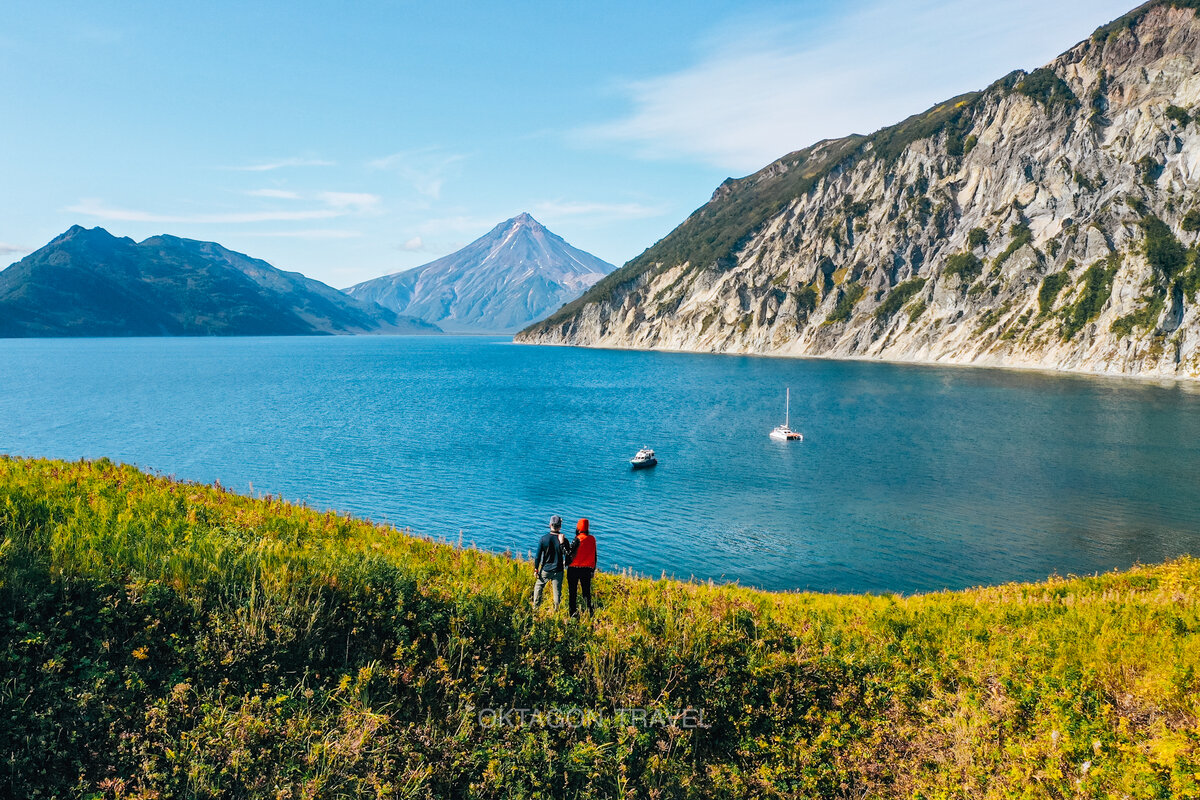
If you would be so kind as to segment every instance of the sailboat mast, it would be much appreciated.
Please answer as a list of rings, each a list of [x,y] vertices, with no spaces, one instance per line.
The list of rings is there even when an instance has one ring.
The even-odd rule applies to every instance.
[[[786,388],[785,403],[785,427],[790,427],[790,387]]]

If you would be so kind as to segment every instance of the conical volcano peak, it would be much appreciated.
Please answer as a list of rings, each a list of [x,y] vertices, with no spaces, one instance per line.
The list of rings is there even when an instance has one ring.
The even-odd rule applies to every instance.
[[[353,296],[429,320],[440,320],[446,331],[511,332],[545,316],[576,297],[616,267],[572,246],[542,225],[527,212],[523,212],[495,226],[491,231],[455,253],[408,271],[367,281],[344,290]]]

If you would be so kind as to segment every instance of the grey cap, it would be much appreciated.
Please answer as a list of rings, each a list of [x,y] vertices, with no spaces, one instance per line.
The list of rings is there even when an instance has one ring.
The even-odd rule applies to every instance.
[[[551,527],[561,527],[562,521],[561,517],[557,515],[552,515],[549,523]]]

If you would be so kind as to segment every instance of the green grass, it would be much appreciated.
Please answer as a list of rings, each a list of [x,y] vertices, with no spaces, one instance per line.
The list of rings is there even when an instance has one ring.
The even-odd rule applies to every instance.
[[[768,593],[728,586],[598,575],[596,617],[583,622],[529,609],[529,563],[415,538],[393,529],[266,498],[253,499],[111,465],[0,458],[0,791],[11,797],[799,798],[804,797],[1186,797],[1199,793],[1200,562],[1188,559],[1104,575],[908,597]],[[607,715],[591,727],[483,726],[478,708],[587,708]],[[643,727],[612,719],[614,708],[703,709],[706,728]]]

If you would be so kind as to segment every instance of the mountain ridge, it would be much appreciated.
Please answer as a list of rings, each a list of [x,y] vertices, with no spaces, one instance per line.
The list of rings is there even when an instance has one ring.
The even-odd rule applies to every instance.
[[[435,326],[348,298],[333,288],[295,272],[287,272],[218,244],[163,234],[137,242],[128,237],[116,237],[103,228],[74,225],[41,248],[0,272],[0,337],[263,335],[287,335],[437,332]]]
[[[727,180],[675,230],[551,317],[518,333],[521,342],[717,352],[846,357],[1192,378],[1200,377],[1200,320],[1193,297],[1199,287],[1194,228],[1200,224],[1199,124],[1190,124],[1199,104],[1197,0],[1155,0],[1106,25],[1041,69],[1013,72],[978,92],[966,93],[873,134],[826,140],[789,154],[745,178]]]
[[[420,317],[455,332],[513,332],[563,306],[616,267],[573,246],[525,212],[494,226],[489,232],[456,252],[417,267],[366,281],[342,290],[351,296],[375,302],[394,311]]]

